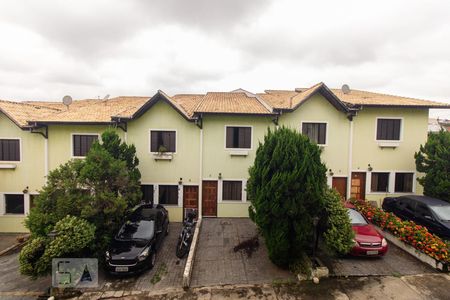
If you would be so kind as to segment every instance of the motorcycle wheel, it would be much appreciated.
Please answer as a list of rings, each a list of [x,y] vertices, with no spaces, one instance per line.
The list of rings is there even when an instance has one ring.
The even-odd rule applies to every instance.
[[[182,239],[179,239],[177,243],[176,250],[176,256],[181,259],[182,258],[187,254],[189,250],[187,246],[182,242]]]

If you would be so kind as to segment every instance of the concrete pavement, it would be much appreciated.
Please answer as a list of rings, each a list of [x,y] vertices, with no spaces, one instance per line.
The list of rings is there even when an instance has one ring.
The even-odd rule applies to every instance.
[[[177,299],[191,300],[196,299],[208,300],[225,299],[255,299],[266,300],[273,299],[277,300],[292,299],[309,299],[313,300],[332,299],[344,300],[381,299],[409,300],[448,299],[450,292],[450,276],[443,274],[427,274],[398,277],[393,276],[346,278],[332,278],[324,280],[317,285],[311,282],[293,283],[288,283],[275,282],[271,284],[239,285],[212,286],[208,287],[199,287],[186,290],[179,288],[149,292],[135,291],[118,291],[109,294],[101,293],[86,293],[76,299],[152,299],[156,300]]]

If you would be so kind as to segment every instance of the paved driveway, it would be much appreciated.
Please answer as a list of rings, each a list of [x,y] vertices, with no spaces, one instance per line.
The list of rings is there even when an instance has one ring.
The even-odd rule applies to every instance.
[[[117,278],[106,274],[100,269],[99,280],[99,290],[104,291],[109,291],[120,290],[129,291],[133,290],[144,291],[163,289],[171,287],[181,287],[182,283],[182,276],[184,269],[186,259],[180,260],[176,257],[175,252],[176,244],[182,225],[181,223],[170,223],[170,234],[165,238],[161,249],[157,256],[156,264],[154,268],[143,273],[138,276]],[[5,299],[14,296],[23,299],[29,298],[34,299],[51,285],[51,277],[49,276],[34,281],[19,273],[18,252],[0,258],[0,299]]]
[[[385,256],[380,258],[354,257],[349,257],[334,259],[321,255],[321,257],[324,262],[329,268],[332,275],[339,276],[366,276],[383,275],[387,276],[392,275],[396,276],[424,274],[431,273],[437,273],[436,270],[418,260],[414,257],[394,245],[389,244],[389,250]]]
[[[191,282],[191,286],[201,286],[231,284],[244,284],[271,283],[275,280],[280,279],[294,279],[293,275],[289,272],[281,269],[272,264],[268,258],[266,247],[262,238],[259,239],[260,245],[257,251],[249,258],[243,253],[233,251],[234,246],[247,239],[253,237],[256,233],[256,227],[248,218],[205,218],[203,220],[198,243]]]

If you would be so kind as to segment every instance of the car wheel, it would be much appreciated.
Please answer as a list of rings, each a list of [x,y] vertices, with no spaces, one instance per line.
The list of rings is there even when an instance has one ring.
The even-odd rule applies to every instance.
[[[155,266],[156,260],[156,254],[154,250],[152,250],[149,262],[149,268],[151,269]]]

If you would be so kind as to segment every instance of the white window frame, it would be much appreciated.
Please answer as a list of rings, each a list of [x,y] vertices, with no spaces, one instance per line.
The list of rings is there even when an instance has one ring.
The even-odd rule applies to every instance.
[[[406,195],[415,194],[416,192],[416,185],[417,187],[416,177],[417,175],[415,171],[411,170],[372,170],[371,172],[367,172],[366,177],[366,194],[377,195],[393,194],[400,195]],[[397,173],[413,173],[413,181],[412,192],[395,192],[395,174]],[[389,183],[388,192],[373,192],[371,191],[371,187],[372,173],[389,173]]]
[[[375,134],[374,138],[376,142],[387,143],[400,143],[403,141],[404,123],[404,118],[402,117],[391,117],[377,116],[375,120]],[[378,140],[377,137],[377,130],[378,126],[377,126],[379,118],[380,119],[392,119],[399,120],[401,121],[400,126],[400,131],[399,140]]]
[[[237,178],[223,178],[219,180],[218,181],[218,195],[217,197],[218,203],[246,203],[247,201],[247,189],[246,191],[247,183],[247,179]],[[241,181],[242,183],[241,200],[229,200],[223,199],[223,182],[226,181]]]
[[[159,129],[154,128],[150,128],[148,132],[148,148],[149,154],[159,154],[159,152],[152,152],[151,149],[151,132],[154,131],[171,131],[175,132],[175,152],[167,152],[165,153],[172,154],[177,154],[178,150],[178,133],[177,129],[163,129],[157,128]]]
[[[228,124],[224,126],[224,148],[225,150],[238,151],[249,151],[253,150],[253,126],[251,125],[230,125]],[[251,135],[250,139],[251,141],[250,148],[227,148],[226,142],[227,138],[227,128],[229,127],[237,127],[250,128],[251,130]]]
[[[302,130],[304,122],[305,123],[313,123],[326,124],[326,129],[325,144],[321,144],[317,143],[318,146],[322,146],[324,147],[328,146],[329,136],[329,122],[327,121],[318,121],[310,120],[312,121],[306,120],[302,120],[300,124],[300,127],[299,131],[302,135],[303,134]],[[314,142],[313,140],[312,142]]]
[[[96,136],[98,137],[98,141],[101,142],[101,135],[98,133],[71,133],[70,140],[71,154],[71,158],[79,159],[83,159],[87,156],[75,156],[74,153],[74,144],[73,139],[74,135],[83,135]]]
[[[18,137],[0,137],[0,140],[4,139],[15,140],[19,140],[19,152],[20,160],[18,161],[4,161],[0,160],[0,164],[12,164],[21,163],[23,159],[23,151],[22,142],[22,138]]]
[[[0,202],[0,215],[3,216],[18,217],[22,216],[26,216],[29,212],[29,194],[25,194],[21,192],[6,192],[0,194],[1,201]],[[22,214],[14,214],[6,213],[6,195],[23,195],[24,203],[24,213]]]
[[[160,204],[159,199],[159,186],[162,185],[173,186],[177,186],[178,188],[178,204],[161,204],[165,207],[182,207],[183,201],[183,187],[182,183],[181,185],[177,183],[144,183],[140,183],[146,185],[153,185],[154,187],[154,205]]]

